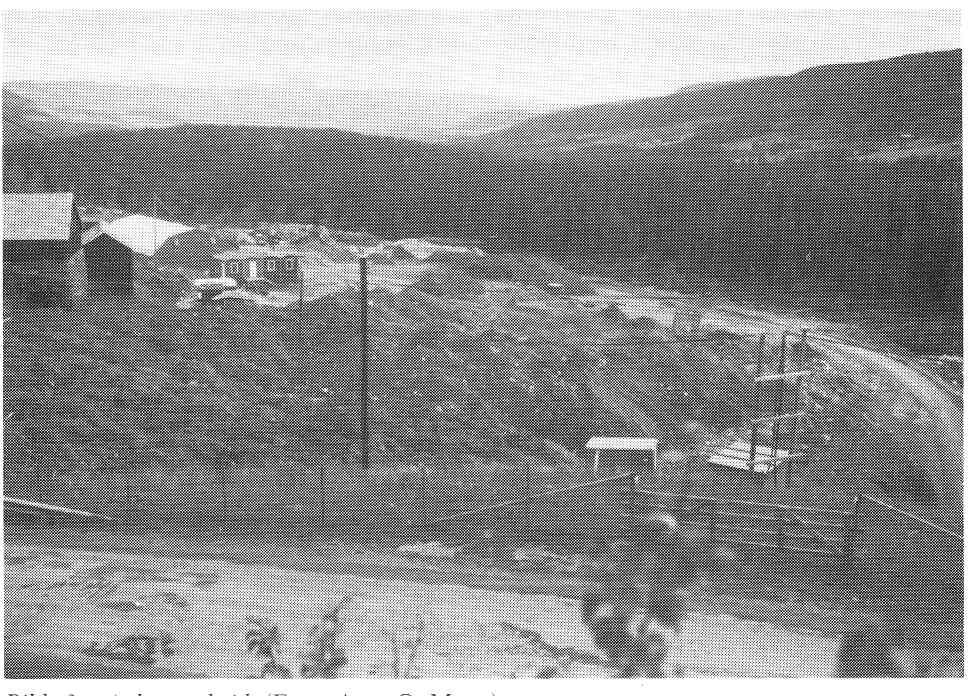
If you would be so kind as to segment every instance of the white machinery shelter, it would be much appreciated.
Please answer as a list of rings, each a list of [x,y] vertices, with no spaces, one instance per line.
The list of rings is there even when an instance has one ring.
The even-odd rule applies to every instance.
[[[594,450],[594,471],[596,475],[602,473],[602,469],[609,473],[625,470],[640,473],[646,473],[655,471],[658,443],[657,438],[615,437],[592,437],[586,445],[586,449]]]

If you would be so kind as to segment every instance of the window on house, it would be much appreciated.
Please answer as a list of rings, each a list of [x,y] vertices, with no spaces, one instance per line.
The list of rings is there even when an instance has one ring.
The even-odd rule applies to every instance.
[[[266,259],[266,270],[268,273],[276,271],[276,259]]]
[[[229,264],[229,271],[230,275],[239,275],[239,263],[234,261]]]
[[[295,259],[291,258],[286,258],[284,261],[284,266],[285,270],[289,271],[293,271],[295,267]]]

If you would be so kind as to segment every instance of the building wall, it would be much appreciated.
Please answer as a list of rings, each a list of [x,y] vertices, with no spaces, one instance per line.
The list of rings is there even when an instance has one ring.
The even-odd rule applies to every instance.
[[[47,241],[15,240],[3,242],[3,290],[5,299],[13,299],[42,304],[68,304],[72,293],[72,278],[67,265],[68,260],[76,246],[71,241]]]
[[[214,259],[210,267],[210,277],[229,277],[241,284],[255,277],[265,278],[275,285],[281,286],[297,282],[299,275],[299,257],[295,256],[280,258],[269,258],[224,260]],[[255,262],[256,274],[251,273],[251,261]]]
[[[295,283],[299,277],[299,267],[300,261],[298,257],[294,256],[282,257],[284,258],[268,259],[265,260],[263,269],[264,277],[268,278],[274,284],[280,286]],[[274,262],[272,265],[268,266],[268,262]]]
[[[134,253],[131,248],[107,235],[101,235],[87,244],[84,252],[88,294],[131,295],[134,290]]]
[[[68,240],[4,240],[3,245],[3,291],[5,299],[48,305],[68,305],[75,292],[76,274],[70,260],[79,250],[79,238],[83,227],[76,208],[72,208],[72,214]]]
[[[88,286],[87,271],[85,259],[85,251],[84,247],[80,247],[71,254],[66,263],[66,267],[70,280],[70,284],[71,296],[79,298],[88,295]]]
[[[214,261],[213,270],[213,277],[228,277],[236,280],[240,284],[249,279],[249,262],[245,259],[238,260]]]

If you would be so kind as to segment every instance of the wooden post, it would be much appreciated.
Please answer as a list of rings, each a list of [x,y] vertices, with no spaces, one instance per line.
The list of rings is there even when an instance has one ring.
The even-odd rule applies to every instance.
[[[298,302],[298,339],[300,343],[305,372],[303,381],[307,387],[307,374],[309,355],[309,347],[307,341],[305,304],[305,281],[302,260],[299,256],[297,260],[298,284],[299,295]]]
[[[230,515],[229,496],[229,487],[228,482],[230,469],[238,465],[238,457],[234,456],[225,462],[221,462],[219,466],[220,484],[220,503],[222,508],[219,512],[219,525],[221,530],[226,527]]]
[[[845,527],[845,534],[842,551],[842,565],[845,576],[845,588],[849,602],[853,596],[857,579],[857,573],[855,567],[855,545],[857,541],[861,510],[861,497],[856,494],[851,512],[846,514]]]
[[[805,328],[802,332],[800,341],[797,347],[801,350],[795,352],[799,356],[800,362],[796,367],[798,371],[802,371],[806,368],[807,358],[807,331]],[[790,439],[790,451],[793,452],[797,446],[797,440],[801,417],[792,419]],[[795,384],[795,412],[802,410],[802,387],[803,377],[799,375],[796,379]],[[786,464],[785,485],[787,488],[791,488],[792,478],[793,460],[789,459]]]
[[[853,553],[858,534],[858,529],[861,506],[861,498],[856,495],[853,502],[852,512],[846,514],[845,535],[843,542],[843,554],[846,558],[850,558]]]
[[[525,488],[525,494],[527,500],[522,511],[522,521],[520,527],[520,534],[521,538],[518,545],[522,544],[524,548],[531,548],[535,543],[533,540],[529,541],[532,531],[538,531],[539,524],[536,521],[539,504],[534,501],[530,498],[531,491],[530,484],[530,473],[528,468],[527,475],[527,480]],[[510,512],[516,514],[516,508]]]
[[[779,415],[783,407],[783,400],[784,378],[775,379],[776,385],[774,393],[775,404],[772,412],[773,416]],[[779,432],[779,419],[775,417],[771,420],[770,456],[773,460],[777,456]],[[787,331],[782,336],[779,361],[777,375],[784,375],[786,368]],[[768,465],[768,478],[772,481],[774,489],[776,490],[777,472],[777,463],[773,462]]]
[[[762,334],[759,339],[758,344],[758,350],[756,370],[756,377],[762,376],[765,353],[766,335]],[[753,471],[756,457],[757,438],[756,423],[752,421],[751,426],[750,470]],[[755,418],[760,418],[760,391],[761,387],[759,382],[755,382],[755,389],[754,404]]]
[[[777,549],[778,553],[781,551],[784,544],[784,518],[783,511],[778,510],[776,514],[777,528]]]
[[[429,468],[424,464],[421,469],[421,487],[418,514],[420,518],[423,530],[428,530],[430,522],[433,516],[433,507],[431,499],[431,493],[429,481]]]
[[[154,190],[152,195],[153,241],[153,255],[158,249],[158,236],[157,227],[158,211],[159,197],[157,191]]]
[[[660,483],[655,450],[652,450],[642,455],[642,462],[644,467],[647,471],[647,473],[651,473],[651,478],[654,489],[658,490],[660,486]]]
[[[299,288],[299,306],[301,309],[301,315],[303,319],[303,312],[305,296],[305,278],[303,268],[302,258],[298,256],[297,261]]]
[[[326,519],[325,508],[326,510],[325,499],[325,485],[324,462],[324,458],[319,455],[319,514],[322,533],[324,530]]]
[[[131,483],[132,475],[131,468],[132,450],[130,446],[125,450],[125,454],[123,457],[122,464],[124,471],[124,481],[125,511],[124,518],[127,526],[131,524],[133,511],[132,508]]]
[[[621,481],[620,496],[619,529],[620,540],[623,547],[622,552],[627,563],[634,560],[634,519],[635,489],[638,482],[638,476],[634,472]]]
[[[369,344],[367,327],[368,317],[368,262],[366,258],[360,258],[361,320],[361,381],[360,385],[361,407],[361,443],[362,465],[366,471],[369,467],[370,453],[368,411],[369,391],[368,387],[369,367],[368,362]]]
[[[778,374],[784,374],[786,371],[787,357],[787,339],[790,333],[784,332],[781,339],[780,353]],[[785,380],[781,379],[777,383],[775,408],[774,415],[781,414],[783,407],[783,400],[784,396]],[[772,457],[777,457],[778,442],[780,431],[779,421],[775,420],[772,425]]]

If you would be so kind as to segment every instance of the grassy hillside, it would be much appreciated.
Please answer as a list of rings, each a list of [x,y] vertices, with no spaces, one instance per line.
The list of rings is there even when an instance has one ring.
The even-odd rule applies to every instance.
[[[591,105],[533,117],[515,126],[482,137],[480,141],[522,155],[552,154],[583,151],[595,157],[601,150],[622,147],[714,146],[737,152],[740,157],[802,155],[832,151],[858,156],[894,157],[933,147],[958,158],[961,133],[961,52],[955,51],[909,55],[867,63],[819,66],[791,75],[695,86],[664,96],[617,103]]]

